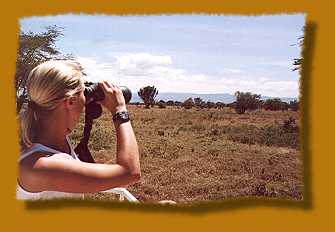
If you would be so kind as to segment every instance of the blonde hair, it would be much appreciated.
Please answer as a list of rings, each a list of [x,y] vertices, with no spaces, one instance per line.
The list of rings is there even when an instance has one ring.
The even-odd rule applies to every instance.
[[[36,138],[36,127],[39,116],[42,112],[54,110],[59,102],[67,98],[78,95],[85,87],[82,78],[83,75],[82,68],[79,63],[73,61],[57,60],[51,60],[43,63],[35,67],[29,74],[27,82],[28,104],[30,104],[24,112],[19,116],[20,124],[21,145],[23,149],[30,147]],[[32,104],[35,107],[31,107]]]

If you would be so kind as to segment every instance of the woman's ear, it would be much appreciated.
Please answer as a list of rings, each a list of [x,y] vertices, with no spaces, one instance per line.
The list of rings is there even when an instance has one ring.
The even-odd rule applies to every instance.
[[[74,97],[71,97],[64,100],[64,102],[66,107],[69,108],[67,107],[72,107],[74,105],[75,99]]]

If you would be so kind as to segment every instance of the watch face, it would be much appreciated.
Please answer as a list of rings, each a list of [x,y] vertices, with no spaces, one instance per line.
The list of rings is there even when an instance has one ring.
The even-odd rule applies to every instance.
[[[129,121],[129,116],[127,111],[122,111],[124,112],[119,112],[114,115],[113,117],[113,121],[118,121],[125,122]]]
[[[127,112],[123,112],[120,114],[120,118],[124,120],[127,119],[128,119],[128,115]]]

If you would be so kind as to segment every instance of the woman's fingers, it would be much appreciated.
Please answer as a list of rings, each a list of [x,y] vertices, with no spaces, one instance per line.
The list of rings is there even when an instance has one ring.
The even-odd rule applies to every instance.
[[[111,82],[109,83],[114,92],[118,93],[119,91],[119,86],[114,83]]]
[[[111,83],[110,83],[107,81],[103,81],[106,85],[107,86],[110,88],[111,88]]]
[[[106,95],[110,95],[110,94],[114,95],[117,91],[118,88],[117,85],[114,84],[110,82],[106,81],[102,81],[98,83],[100,84],[99,85],[103,90],[105,94]]]
[[[114,92],[118,92],[119,88],[120,90],[119,86],[111,82],[105,81],[101,81],[103,82],[99,82],[103,85],[104,85],[104,86],[106,90],[110,89],[111,90]]]
[[[105,95],[105,97],[103,101],[101,101],[101,104],[108,109],[113,113],[114,113],[120,108],[125,108],[125,100],[123,96],[121,88],[115,84],[111,82],[104,81],[100,81],[102,82],[99,82],[99,86],[102,88]]]
[[[102,89],[105,95],[107,94],[108,90],[110,87],[107,86],[106,82],[102,81],[103,82],[99,82],[99,85]]]

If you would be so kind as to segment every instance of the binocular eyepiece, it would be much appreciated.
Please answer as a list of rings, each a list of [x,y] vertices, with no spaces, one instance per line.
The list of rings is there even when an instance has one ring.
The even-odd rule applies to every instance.
[[[103,100],[105,97],[104,93],[102,89],[98,84],[98,83],[89,82],[85,82],[85,88],[84,93],[86,100],[86,105],[94,101],[94,102]],[[126,104],[128,104],[130,102],[132,95],[130,89],[125,86],[120,86],[120,88],[122,92],[125,99]]]

